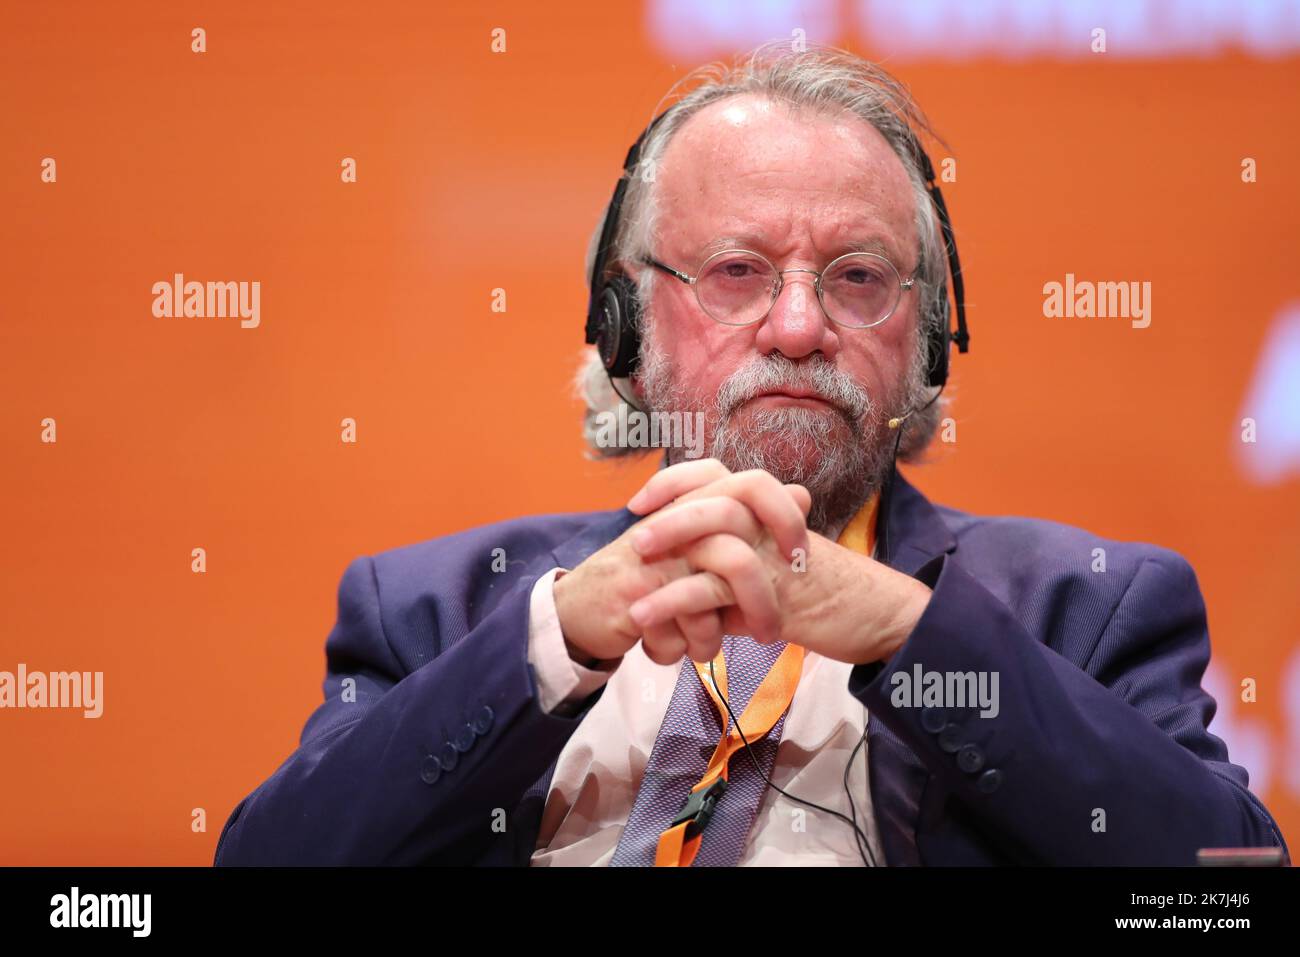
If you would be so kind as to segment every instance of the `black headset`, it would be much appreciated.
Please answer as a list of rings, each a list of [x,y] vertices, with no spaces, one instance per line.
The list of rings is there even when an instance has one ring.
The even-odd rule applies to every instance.
[[[639,327],[641,308],[635,284],[626,274],[605,277],[610,250],[615,237],[626,190],[638,162],[644,141],[662,120],[673,111],[670,107],[654,119],[629,150],[607,211],[592,269],[590,293],[585,330],[585,342],[596,345],[610,379],[630,376],[637,369],[640,347]],[[914,132],[909,137],[914,158],[922,173],[939,219],[946,250],[957,316],[957,329],[951,330],[947,282],[942,285],[937,306],[940,321],[927,324],[928,385],[942,389],[948,378],[950,342],[955,342],[961,354],[967,352],[970,338],[965,319],[964,286],[952,224],[930,160]]]

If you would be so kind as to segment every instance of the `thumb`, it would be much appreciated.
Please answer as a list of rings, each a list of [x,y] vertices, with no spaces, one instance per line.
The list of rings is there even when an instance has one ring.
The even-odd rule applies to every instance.
[[[795,483],[791,483],[784,486],[787,492],[806,518],[811,508],[811,495],[807,489],[803,486]]]

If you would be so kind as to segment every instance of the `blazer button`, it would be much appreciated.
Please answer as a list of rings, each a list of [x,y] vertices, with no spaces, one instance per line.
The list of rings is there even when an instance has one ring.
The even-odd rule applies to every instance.
[[[997,790],[1001,783],[1002,779],[1002,773],[996,769],[989,769],[982,774],[977,780],[977,786],[980,791],[986,794],[990,794]]]
[[[921,716],[921,722],[922,726],[926,731],[936,734],[942,730],[946,722],[946,714],[942,708],[932,706],[928,706],[922,709]]]
[[[978,771],[984,766],[985,757],[981,749],[973,744],[966,744],[957,754],[957,762],[962,771],[973,773]]]
[[[428,755],[425,759],[422,765],[420,775],[425,784],[431,785],[435,784],[440,778],[442,769],[441,764],[438,758],[432,755]]]
[[[494,710],[489,706],[485,704],[472,722],[472,726],[475,733],[481,736],[486,735],[493,725],[494,717]]]
[[[459,754],[453,744],[447,743],[443,748],[441,752],[441,764],[444,771],[453,771],[458,762]]]
[[[456,750],[462,753],[467,752],[472,747],[476,740],[476,736],[473,727],[467,723],[461,730],[454,741],[454,746]]]
[[[962,734],[962,729],[958,724],[948,723],[939,733],[938,741],[941,749],[947,753],[957,753],[965,743]]]

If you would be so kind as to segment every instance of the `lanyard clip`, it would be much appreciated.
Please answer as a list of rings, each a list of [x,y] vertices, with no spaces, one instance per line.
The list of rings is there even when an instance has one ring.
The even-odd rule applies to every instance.
[[[685,836],[690,839],[700,833],[710,820],[716,805],[727,788],[727,781],[720,777],[707,787],[691,793],[682,809],[672,822],[671,828],[689,821]]]

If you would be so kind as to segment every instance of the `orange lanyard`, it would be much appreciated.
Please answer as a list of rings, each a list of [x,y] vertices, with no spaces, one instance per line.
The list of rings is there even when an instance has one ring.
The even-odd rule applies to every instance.
[[[709,762],[707,770],[700,782],[695,785],[687,802],[671,826],[660,835],[655,866],[690,866],[699,848],[703,830],[726,786],[729,760],[748,741],[752,744],[765,738],[790,705],[801,675],[804,651],[801,645],[787,644],[738,719],[738,726],[733,733],[722,698],[728,694],[725,658],[720,650],[713,662],[718,684],[716,691],[708,674],[708,664],[692,662],[726,727]]]
[[[655,867],[690,867],[702,842],[702,833],[727,786],[729,759],[748,741],[752,744],[765,738],[791,704],[802,673],[804,650],[800,645],[788,643],[761,683],[739,718],[737,732],[743,731],[744,738],[731,731],[731,723],[723,699],[728,693],[726,662],[721,649],[713,661],[717,684],[715,689],[706,663],[692,662],[699,677],[719,713],[724,729],[703,777],[692,789],[687,801],[668,829],[661,833],[656,854]],[[871,554],[878,496],[874,496],[854,517],[839,536],[838,544],[864,554]]]

